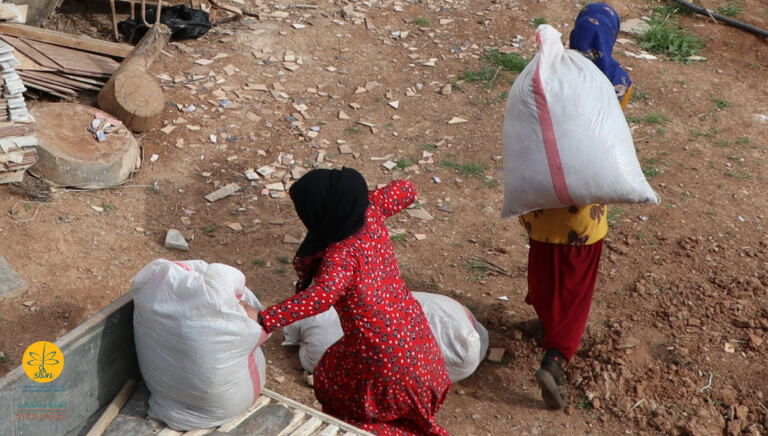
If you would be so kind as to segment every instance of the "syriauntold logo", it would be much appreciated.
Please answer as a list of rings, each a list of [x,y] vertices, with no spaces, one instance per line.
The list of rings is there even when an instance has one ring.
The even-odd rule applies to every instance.
[[[31,380],[41,383],[47,383],[56,379],[61,373],[63,369],[64,361],[61,351],[55,344],[47,341],[38,341],[27,348],[24,353],[22,363],[25,372]]]

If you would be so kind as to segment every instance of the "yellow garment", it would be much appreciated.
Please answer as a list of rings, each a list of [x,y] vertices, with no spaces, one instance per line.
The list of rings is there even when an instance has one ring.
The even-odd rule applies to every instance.
[[[562,208],[542,209],[530,212],[519,217],[520,222],[526,230],[530,238],[540,242],[573,245],[590,245],[603,239],[607,233],[608,229],[606,205],[593,204],[585,207],[570,206]],[[620,96],[620,103],[623,111],[625,109],[632,93],[633,88],[631,84],[623,96]]]

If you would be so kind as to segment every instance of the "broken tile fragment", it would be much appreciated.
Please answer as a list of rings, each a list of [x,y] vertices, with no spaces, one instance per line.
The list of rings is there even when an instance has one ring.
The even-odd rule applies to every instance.
[[[240,190],[242,188],[236,183],[231,183],[209,194],[204,197],[208,202],[214,202],[232,195]]]
[[[189,246],[186,240],[179,230],[175,229],[169,229],[166,235],[164,246],[168,249],[173,249],[183,251],[189,251]]]

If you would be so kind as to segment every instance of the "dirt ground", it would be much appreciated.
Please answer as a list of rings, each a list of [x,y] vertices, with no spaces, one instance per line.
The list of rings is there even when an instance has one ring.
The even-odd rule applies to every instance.
[[[304,9],[286,1],[236,4],[257,15],[232,20],[219,12],[217,25],[200,39],[175,42],[150,67],[165,88],[168,104],[158,129],[139,135],[145,160],[130,182],[116,189],[89,191],[59,189],[48,204],[34,203],[16,187],[0,186],[0,252],[29,285],[22,294],[0,299],[2,374],[17,364],[24,349],[35,340],[54,340],[129,290],[134,273],[153,258],[195,259],[232,264],[246,273],[249,286],[266,306],[290,295],[294,275],[289,263],[304,232],[287,197],[265,194],[265,184],[288,180],[295,168],[354,166],[373,186],[403,177],[414,181],[419,191],[418,203],[435,218],[425,221],[402,213],[389,221],[403,275],[412,290],[443,293],[466,304],[491,333],[491,346],[506,349],[502,363],[484,361],[472,377],[455,385],[437,418],[453,435],[658,434],[723,435],[768,434],[768,336],[768,295],[766,218],[768,162],[768,44],[761,38],[698,16],[681,16],[680,25],[705,40],[704,60],[689,64],[631,57],[640,50],[630,35],[617,46],[616,58],[630,71],[637,91],[626,112],[644,171],[663,202],[659,205],[618,205],[610,207],[610,227],[589,323],[579,352],[568,368],[566,386],[570,405],[565,413],[544,410],[533,375],[541,357],[532,335],[533,309],[525,304],[527,247],[524,231],[515,220],[501,221],[501,131],[505,94],[514,76],[501,73],[490,85],[461,81],[462,74],[481,69],[481,60],[493,48],[508,49],[530,59],[536,51],[533,20],[543,18],[566,36],[581,5],[561,0],[522,2],[503,0],[319,1]],[[317,407],[311,388],[306,385],[296,349],[282,346],[279,332],[264,347],[269,362],[267,387],[295,399]],[[90,15],[58,14],[47,26],[103,38],[111,38],[105,15],[90,10]],[[768,29],[768,7],[760,0],[742,0],[739,20]],[[658,2],[613,2],[626,18],[648,17]],[[179,228],[189,240],[190,252],[167,250],[163,244],[168,228]],[[211,204],[203,196],[233,181],[244,188],[234,195]],[[277,170],[270,179],[249,182],[243,173],[269,164]],[[399,165],[390,171],[381,166],[387,158]],[[467,122],[448,124],[456,116]],[[440,91],[453,83],[450,95]]]

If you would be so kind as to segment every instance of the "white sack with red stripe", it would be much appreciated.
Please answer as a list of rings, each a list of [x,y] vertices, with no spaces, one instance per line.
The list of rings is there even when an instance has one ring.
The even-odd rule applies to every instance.
[[[465,306],[453,299],[443,295],[413,291],[413,296],[418,300],[423,309],[443,355],[451,382],[457,382],[470,376],[477,368],[487,353],[489,344],[488,332]],[[286,346],[299,345],[299,357],[303,368],[311,374],[325,351],[342,337],[343,333],[337,312],[332,308],[315,316],[303,319],[284,328],[285,341],[281,344]]]
[[[533,210],[571,206],[584,206],[595,203],[659,203],[659,197],[647,183],[637,158],[631,133],[612,85],[605,75],[587,58],[578,51],[565,49],[561,41],[561,34],[549,25],[540,25],[536,32],[540,50],[515,81],[509,93],[506,105],[503,132],[505,193],[502,217],[517,216]]]
[[[134,335],[140,370],[150,392],[148,417],[164,422],[173,429],[186,430],[219,426],[246,411],[260,395],[266,377],[266,363],[263,353],[259,347],[268,336],[259,325],[249,317],[238,302],[243,301],[259,310],[264,308],[245,284],[245,276],[238,269],[222,264],[211,264],[198,260],[175,262],[158,259],[145,266],[135,277],[132,284],[134,295]]]

